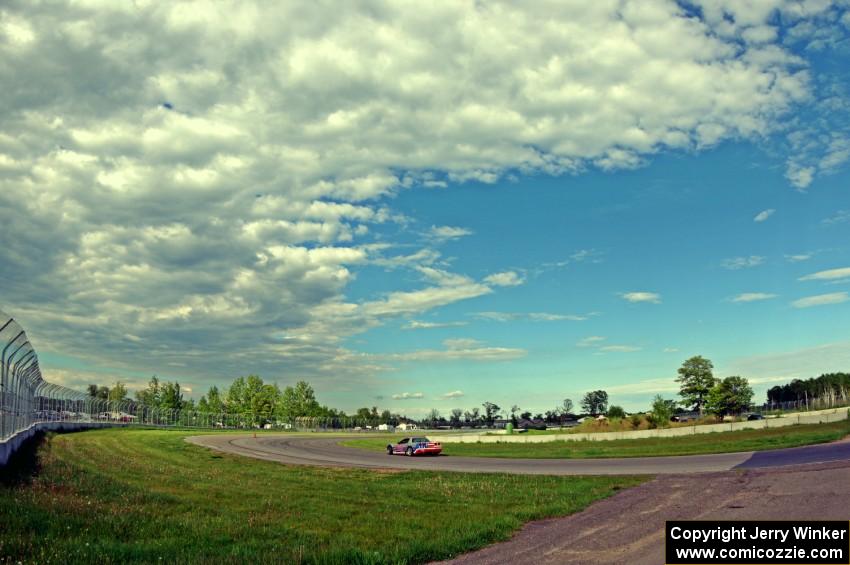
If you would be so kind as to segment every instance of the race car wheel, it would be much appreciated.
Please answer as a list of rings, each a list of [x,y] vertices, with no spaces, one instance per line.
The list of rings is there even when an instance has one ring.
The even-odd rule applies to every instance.
[[[408,447],[406,451],[406,455],[409,456],[413,456],[414,452],[414,451],[412,447]]]
[[[388,445],[386,449],[388,455],[393,455],[393,449],[391,445]]]

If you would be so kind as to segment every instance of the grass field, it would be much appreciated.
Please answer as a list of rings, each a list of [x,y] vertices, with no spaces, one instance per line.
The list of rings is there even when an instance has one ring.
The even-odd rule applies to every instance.
[[[660,456],[756,451],[835,441],[850,434],[850,419],[839,422],[823,424],[801,425],[770,429],[712,433],[672,438],[655,438],[624,440],[590,441],[557,441],[537,443],[445,443],[443,453],[447,455],[490,457],[525,458],[592,458]],[[378,438],[344,440],[343,445],[379,451],[385,450],[388,441],[397,440],[400,436],[385,436]]]
[[[417,563],[451,556],[504,539],[528,520],[569,514],[645,479],[633,477],[547,477],[427,472],[391,472],[287,466],[212,452],[182,440],[193,432],[134,430],[100,430],[49,437],[30,460],[38,466],[14,473],[7,470],[0,485],[0,562],[79,563],[172,562],[214,563]]]

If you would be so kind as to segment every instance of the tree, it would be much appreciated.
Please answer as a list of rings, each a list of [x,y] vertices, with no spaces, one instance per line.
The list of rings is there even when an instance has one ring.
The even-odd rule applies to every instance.
[[[521,411],[519,410],[521,410],[519,406],[515,404],[511,406],[510,413],[510,419],[513,425],[516,425],[517,423],[516,413]]]
[[[198,404],[198,409],[203,412],[218,413],[224,412],[224,404],[217,386],[211,386],[206,395],[201,397]]]
[[[653,399],[650,416],[651,422],[653,424],[657,427],[666,427],[669,423],[675,409],[675,401],[663,398],[661,395],[656,395]]]
[[[711,361],[700,356],[695,356],[686,360],[678,370],[679,375],[676,380],[680,385],[680,395],[682,399],[682,404],[702,413],[709,393],[717,381],[712,374],[713,366]]]
[[[281,420],[290,422],[299,417],[313,417],[322,415],[322,409],[315,397],[314,389],[305,381],[298,381],[294,387],[288,386],[282,391],[277,414]],[[367,413],[362,414],[358,411],[357,418],[368,419],[373,418],[370,410],[366,409]],[[376,408],[374,418],[378,418],[377,410]]]
[[[487,425],[492,425],[495,418],[498,414],[501,409],[497,404],[488,401],[483,403],[482,405],[484,409],[485,419]]]
[[[566,415],[572,414],[573,406],[573,402],[571,399],[567,398],[562,401],[562,412],[565,416]]]
[[[593,415],[602,414],[607,411],[608,399],[608,395],[606,391],[602,390],[587,392],[582,401],[582,409],[587,413]]]
[[[183,398],[181,389],[179,383],[175,381],[174,383],[166,382],[162,385],[161,390],[160,407],[164,409],[173,410],[181,410],[183,407]]]
[[[613,405],[608,408],[607,417],[611,419],[622,419],[626,417],[625,412],[621,406]]]
[[[453,427],[460,427],[461,419],[463,414],[463,410],[459,408],[456,408],[451,410],[450,422]]]
[[[157,408],[160,406],[161,398],[161,389],[159,379],[154,375],[150,380],[147,389],[135,392],[136,400],[150,408]]]
[[[432,408],[429,412],[426,419],[433,428],[436,424],[440,419],[440,413],[438,409]]]
[[[718,382],[711,390],[708,395],[706,405],[707,411],[721,418],[726,415],[731,414],[739,414],[749,409],[753,395],[753,391],[746,378],[739,376],[730,376]]]
[[[109,395],[109,388],[105,386],[99,386],[94,384],[90,384],[87,388],[88,395],[93,398],[104,400],[108,399]]]
[[[126,400],[128,393],[125,385],[119,381],[108,391],[108,399],[112,402],[120,402]]]

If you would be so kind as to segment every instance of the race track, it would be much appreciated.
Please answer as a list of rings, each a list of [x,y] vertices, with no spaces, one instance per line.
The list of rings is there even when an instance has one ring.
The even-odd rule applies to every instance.
[[[322,437],[294,437],[286,434],[272,435],[262,434],[258,437],[211,434],[186,438],[192,443],[220,451],[287,464],[322,466],[389,469],[409,469],[441,471],[557,475],[610,475],[706,473],[739,469],[756,469],[850,460],[850,441],[760,452],[662,457],[592,459],[519,459],[448,456],[422,457],[389,456],[384,453],[340,446],[339,442],[352,436]]]

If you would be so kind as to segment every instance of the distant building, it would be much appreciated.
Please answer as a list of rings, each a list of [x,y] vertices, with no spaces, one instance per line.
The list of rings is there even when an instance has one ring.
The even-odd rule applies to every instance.
[[[416,424],[403,422],[398,425],[396,429],[404,431],[418,429],[417,425]]]
[[[395,427],[389,424],[384,423],[379,425],[378,425],[377,429],[380,431],[394,431]]]

